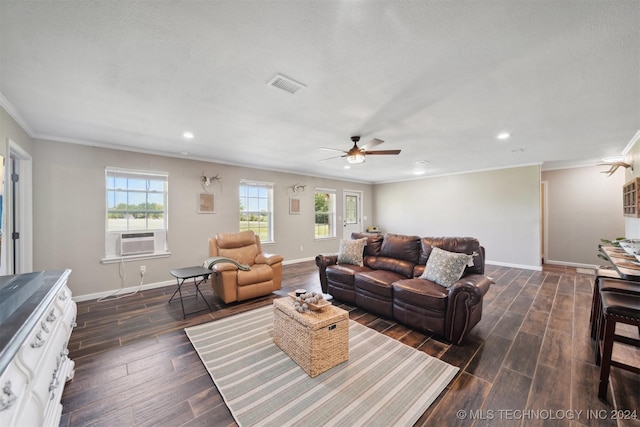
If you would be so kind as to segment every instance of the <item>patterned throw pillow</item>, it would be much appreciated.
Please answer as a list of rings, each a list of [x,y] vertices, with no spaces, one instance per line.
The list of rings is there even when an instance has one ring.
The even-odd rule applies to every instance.
[[[337,264],[350,264],[354,265],[363,266],[363,252],[367,241],[366,237],[361,239],[349,240],[341,240],[340,243]]]
[[[437,247],[433,247],[432,251],[427,261],[425,271],[420,277],[434,282],[447,288],[460,279],[468,263],[472,260],[473,256],[462,253],[456,253],[443,250]]]

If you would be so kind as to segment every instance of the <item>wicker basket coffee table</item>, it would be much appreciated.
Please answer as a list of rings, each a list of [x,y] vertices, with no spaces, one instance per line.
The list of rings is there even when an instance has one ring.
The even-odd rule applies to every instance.
[[[274,316],[273,339],[275,343],[301,367],[309,376],[314,377],[343,362],[348,361],[349,345],[348,347],[349,331],[348,312],[332,305],[325,307],[321,310],[308,313],[299,313],[294,308],[294,302],[290,297],[273,300]]]

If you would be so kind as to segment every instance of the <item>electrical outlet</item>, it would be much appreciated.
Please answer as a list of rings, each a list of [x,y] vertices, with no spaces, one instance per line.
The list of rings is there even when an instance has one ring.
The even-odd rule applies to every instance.
[[[303,251],[303,246],[300,246],[300,251]]]
[[[145,265],[141,265],[140,268],[140,273],[142,277],[146,272],[146,267]]]

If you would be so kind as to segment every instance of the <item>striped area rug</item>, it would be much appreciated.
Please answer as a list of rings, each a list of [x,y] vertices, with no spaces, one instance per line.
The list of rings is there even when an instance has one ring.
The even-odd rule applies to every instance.
[[[185,330],[239,426],[286,426],[412,426],[458,372],[457,368],[350,320],[349,333],[349,360],[313,378],[309,376],[272,341],[273,305],[190,328]]]

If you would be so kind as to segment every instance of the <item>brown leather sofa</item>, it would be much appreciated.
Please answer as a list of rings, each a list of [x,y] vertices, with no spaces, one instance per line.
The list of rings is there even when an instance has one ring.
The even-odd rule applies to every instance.
[[[206,266],[212,270],[211,283],[214,292],[226,303],[249,299],[270,294],[274,291],[281,289],[282,277],[282,262],[284,258],[280,255],[263,253],[259,236],[255,235],[253,231],[243,231],[236,233],[218,233],[215,238],[209,238],[209,260],[211,264]]]
[[[338,254],[316,256],[322,291],[331,295],[337,300],[354,305],[376,314],[390,318],[416,329],[436,334],[458,345],[468,333],[481,319],[483,298],[493,281],[484,274],[484,249],[474,237],[425,237],[391,234],[353,233],[351,239],[367,238],[362,265],[338,264]],[[447,287],[421,277],[434,246],[447,251],[472,255],[473,266],[466,266],[460,279]]]

